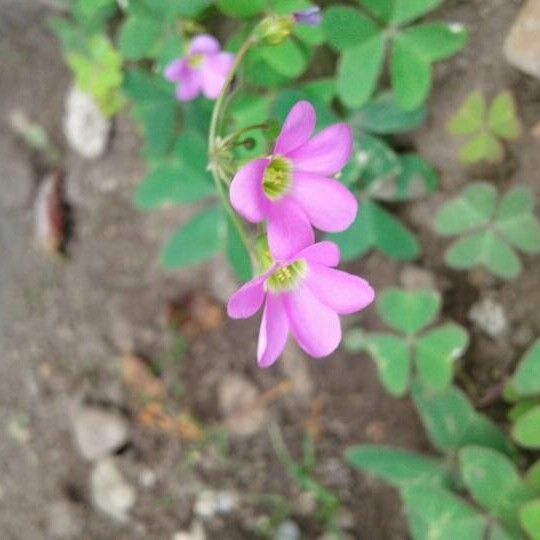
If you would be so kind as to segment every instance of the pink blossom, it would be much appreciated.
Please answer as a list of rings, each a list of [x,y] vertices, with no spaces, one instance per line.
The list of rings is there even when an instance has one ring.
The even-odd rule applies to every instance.
[[[167,80],[178,84],[176,95],[180,101],[190,101],[198,97],[201,93],[209,99],[216,99],[220,93],[234,61],[234,55],[227,52],[222,52],[219,42],[212,36],[203,34],[195,37],[190,43],[187,56],[174,61],[166,67],[164,75]]]
[[[248,221],[254,223],[266,221],[270,251],[276,260],[286,259],[314,242],[313,226],[326,232],[339,232],[348,228],[355,219],[358,205],[356,199],[347,188],[333,178],[349,160],[352,152],[352,134],[348,125],[341,123],[328,127],[312,137],[316,122],[316,114],[312,104],[301,100],[290,111],[270,156],[252,161],[241,168],[234,177],[230,190],[231,205]]]
[[[362,310],[373,301],[375,294],[368,282],[361,278],[336,269],[340,257],[339,248],[333,242],[325,241],[306,247],[287,261],[273,264],[268,271],[245,284],[230,298],[227,309],[230,317],[237,319],[248,318],[255,314],[264,303],[264,307],[259,336],[257,352],[259,367],[267,367],[273,364],[282,352],[290,332],[303,350],[312,357],[319,358],[329,355],[337,348],[341,340],[340,314],[349,314]]]

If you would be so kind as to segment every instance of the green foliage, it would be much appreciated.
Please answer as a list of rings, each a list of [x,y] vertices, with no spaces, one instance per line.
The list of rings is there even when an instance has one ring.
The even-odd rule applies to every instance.
[[[440,4],[441,0],[385,0],[381,2],[373,0],[360,0],[364,13],[348,6],[332,6],[326,10],[323,25],[329,45],[340,55],[337,72],[337,85],[338,95],[345,105],[352,108],[360,107],[370,98],[377,86],[388,54],[390,58],[390,76],[397,103],[405,110],[414,110],[422,104],[430,93],[433,63],[451,57],[464,47],[468,38],[468,33],[460,24],[426,23],[411,27],[405,26],[434,9]]]
[[[380,317],[393,331],[404,335],[384,334],[367,334],[355,339],[355,334],[345,342],[348,348],[354,350],[366,350],[376,363],[383,384],[388,392],[395,396],[401,396],[408,390],[412,370],[423,385],[433,391],[441,391],[448,387],[452,379],[455,362],[464,352],[468,344],[468,336],[465,330],[455,323],[449,323],[427,330],[427,327],[433,323],[439,314],[441,301],[439,294],[432,290],[409,291],[397,289],[387,289],[379,294],[377,302],[377,310]]]
[[[352,467],[372,474],[384,480],[397,488],[404,488],[416,485],[428,485],[443,487],[450,485],[450,479],[449,472],[442,460],[421,456],[401,450],[382,446],[363,445],[349,449],[345,455],[346,462]]]
[[[514,374],[508,383],[505,390],[505,397],[514,404],[509,415],[512,422],[512,437],[520,446],[531,449],[540,449],[540,338],[527,350],[518,365]]]
[[[342,172],[341,181],[350,187],[359,197],[359,210],[356,220],[346,232],[328,235],[340,247],[343,260],[349,260],[363,255],[372,249],[376,249],[392,259],[408,261],[417,258],[420,252],[420,248],[413,234],[380,203],[401,202],[418,199],[435,191],[438,186],[438,177],[435,171],[417,155],[398,155],[383,140],[364,134],[357,126],[355,147],[352,159]],[[361,119],[357,117],[357,125],[361,123]]]
[[[161,262],[164,268],[171,270],[203,262],[218,253],[222,248],[227,236],[227,222],[222,208],[218,206],[213,206],[202,211],[173,235],[163,249],[161,256]]]
[[[534,204],[532,197],[527,191],[519,187],[509,191],[498,202],[496,188],[486,183],[474,183],[465,189],[460,196],[444,205],[436,216],[435,229],[440,236],[449,236],[464,235],[449,246],[445,254],[445,262],[452,268],[460,270],[481,266],[496,276],[505,279],[515,278],[521,272],[521,263],[515,252],[516,249],[528,254],[540,253],[540,224],[533,214]]]
[[[513,95],[507,91],[499,93],[488,108],[485,97],[481,92],[477,91],[470,94],[448,123],[448,131],[455,136],[465,135],[470,136],[469,140],[462,148],[459,155],[459,160],[466,164],[471,164],[483,161],[490,163],[498,163],[502,161],[505,155],[505,148],[501,141],[518,139],[522,130]]]

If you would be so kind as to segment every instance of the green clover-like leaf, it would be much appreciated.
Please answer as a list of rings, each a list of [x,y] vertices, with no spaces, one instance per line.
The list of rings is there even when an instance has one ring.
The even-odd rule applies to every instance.
[[[449,485],[449,476],[445,466],[440,460],[418,455],[402,450],[381,446],[364,445],[348,449],[345,455],[345,460],[351,467],[371,474],[380,478],[398,488],[404,488],[418,485],[444,487]]]
[[[434,391],[440,391],[444,389],[451,383],[455,361],[462,355],[468,344],[468,334],[463,328],[456,324],[447,324],[429,331],[418,339],[415,348],[415,363],[419,378],[426,387]]]
[[[454,135],[468,135],[473,134],[481,130],[484,124],[487,108],[486,100],[484,96],[481,92],[477,91],[470,94],[455,114],[450,120],[448,124],[448,131]]]
[[[540,498],[536,499],[536,500],[529,502],[522,507],[519,514],[520,521],[523,528],[530,536],[531,540],[540,540]]]
[[[336,52],[341,52],[347,49],[361,44],[371,39],[376,35],[380,33],[380,27],[371,19],[354,8],[346,6],[334,6],[325,11],[323,23],[323,27],[325,31],[328,43]]]
[[[170,270],[197,264],[210,258],[222,249],[224,240],[226,236],[226,229],[227,225],[222,207],[214,206],[202,211],[174,234],[163,248],[160,259],[163,267]]]
[[[519,531],[518,508],[534,498],[534,492],[521,478],[513,462],[506,456],[492,449],[475,446],[470,446],[460,450],[459,459],[462,479],[474,500],[492,515],[498,518],[512,530]]]
[[[510,382],[511,387],[518,397],[540,397],[540,339],[537,339],[533,345],[528,349],[520,361],[516,370]]]
[[[376,363],[381,380],[386,390],[393,396],[401,396],[406,392],[409,380],[411,363],[410,354],[406,342],[402,339],[390,334],[371,334],[366,339],[366,347],[372,357]]]
[[[514,140],[520,136],[522,129],[517,113],[517,109],[514,97],[510,92],[506,91],[500,93],[493,101],[489,110],[488,117],[488,123],[489,127],[494,134],[503,139]]]
[[[411,291],[396,289],[387,289],[379,295],[377,302],[377,310],[382,320],[392,328],[407,335],[414,335],[433,322],[440,310],[441,302],[441,296],[435,291],[427,289],[423,290]]]
[[[515,441],[520,445],[526,448],[533,449],[540,449],[540,405],[537,405],[519,417],[513,427],[512,431],[512,435]]]
[[[477,412],[461,390],[451,386],[441,392],[433,393],[423,387],[416,381],[412,386],[412,396],[425,427],[434,445],[442,451],[456,450],[469,445],[477,445],[490,448],[511,456],[512,450],[505,436],[495,424]]]

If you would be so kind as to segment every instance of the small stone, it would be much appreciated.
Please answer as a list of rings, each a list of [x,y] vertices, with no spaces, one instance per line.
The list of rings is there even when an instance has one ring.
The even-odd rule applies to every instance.
[[[338,526],[342,529],[347,530],[356,530],[356,525],[354,513],[350,510],[344,507],[343,507],[338,510],[336,517],[336,522]]]
[[[68,93],[66,101],[66,108],[64,118],[64,133],[69,144],[72,148],[85,158],[90,159],[96,158],[100,156],[104,153],[107,146],[111,129],[111,123],[109,119],[105,118],[99,109],[92,96],[81,91],[73,86]]]
[[[95,507],[117,521],[125,522],[128,518],[128,513],[134,504],[136,499],[136,493],[134,488],[127,483],[112,458],[105,458],[97,463],[91,473],[91,485],[92,499]]]
[[[305,358],[300,352],[298,348],[293,343],[289,343],[285,349],[281,359],[280,366],[286,377],[290,379],[293,384],[293,390],[296,396],[301,400],[307,402],[312,396],[314,389],[314,384],[308,369],[308,365]]]
[[[487,334],[493,338],[499,337],[505,334],[508,329],[508,322],[505,310],[503,306],[492,299],[488,297],[481,300],[473,304],[468,314],[468,318]]]
[[[194,511],[196,515],[202,518],[211,518],[217,515],[226,515],[234,511],[238,503],[238,496],[234,493],[226,491],[219,492],[209,491],[202,491],[195,502]]]
[[[406,265],[403,269],[400,275],[400,280],[403,287],[409,289],[436,289],[436,280],[434,274],[415,265]]]
[[[206,534],[202,523],[198,521],[194,521],[191,527],[189,532],[185,531],[175,532],[171,540],[206,540]]]
[[[241,436],[248,436],[254,434],[263,428],[267,420],[267,411],[261,406],[254,406],[259,395],[257,387],[246,378],[237,374],[228,374],[223,377],[219,385],[218,392],[218,398],[219,408],[222,414],[226,419],[227,428],[234,434]]]
[[[91,461],[97,460],[115,451],[121,447],[126,443],[128,430],[127,424],[123,417],[116,413],[96,407],[90,406],[80,406],[74,415],[72,422],[72,427],[76,445],[83,457]]]
[[[274,540],[299,540],[301,536],[301,532],[299,527],[294,521],[290,520],[286,520],[279,524],[275,532],[274,536]]]
[[[151,488],[156,485],[157,479],[156,474],[150,469],[143,469],[139,474],[139,483],[142,487],[147,488]]]
[[[540,78],[540,0],[528,0],[521,9],[506,39],[504,47],[504,51],[506,58],[511,65],[537,78]]]
[[[49,536],[53,538],[70,539],[79,538],[84,526],[81,512],[72,504],[66,501],[58,501],[51,504],[48,514],[48,528]]]

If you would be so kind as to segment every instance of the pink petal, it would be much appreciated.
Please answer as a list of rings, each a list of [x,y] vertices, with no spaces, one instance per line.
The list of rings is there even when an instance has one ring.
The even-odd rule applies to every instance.
[[[339,265],[340,255],[339,247],[335,243],[328,241],[324,241],[312,245],[299,252],[295,257],[295,259],[304,259],[310,264],[318,264],[331,267]]]
[[[257,159],[245,165],[238,171],[234,177],[230,187],[230,198],[231,204],[236,211],[247,220],[253,223],[257,223],[265,219],[267,215],[269,206],[269,201],[265,196],[262,187],[262,182],[265,169],[268,163],[268,159]]]
[[[264,290],[264,282],[268,274],[263,274],[246,283],[230,297],[227,307],[227,312],[230,317],[234,319],[243,319],[248,318],[255,314],[261,306],[263,302],[265,293]]]
[[[299,148],[290,153],[288,157],[293,161],[294,169],[298,171],[318,174],[324,176],[330,176],[335,174],[340,171],[349,160],[352,152],[353,142],[351,128],[346,124],[335,124],[325,129]]]
[[[200,94],[202,87],[202,80],[199,72],[191,69],[187,69],[179,83],[176,93],[177,98],[181,101],[190,101],[196,98]]]
[[[314,243],[314,235],[312,227],[304,212],[298,204],[288,196],[276,202],[269,205],[268,222],[267,226],[268,240],[270,251],[274,260],[279,261],[287,260],[294,256],[301,250]]]
[[[280,134],[277,139],[274,150],[274,154],[285,155],[306,143],[314,130],[316,122],[316,114],[312,105],[306,101],[300,101],[292,107],[285,121]]]
[[[212,35],[202,34],[197,36],[190,42],[189,49],[189,54],[213,54],[218,53],[221,49],[219,42]]]
[[[363,309],[373,302],[375,296],[375,292],[367,281],[359,277],[333,268],[329,268],[319,264],[312,264],[309,268],[309,273],[305,281],[306,285],[319,300],[331,309],[339,314],[350,314],[359,311]]]
[[[302,349],[309,355],[315,358],[320,358],[331,354],[338,346],[341,340],[341,330],[339,318],[337,314],[317,299],[305,285],[300,285],[296,291],[282,295],[292,334]]]
[[[165,78],[171,82],[177,83],[181,82],[183,78],[186,74],[187,67],[185,59],[177,59],[170,63],[165,69],[164,74]]]
[[[261,323],[257,351],[258,364],[262,368],[266,368],[273,364],[283,351],[286,344],[289,330],[289,324],[285,310],[282,301],[282,296],[268,293]]]
[[[209,55],[206,59],[201,69],[202,75],[203,92],[206,97],[210,99],[215,99],[220,95],[221,91],[234,62],[234,56],[226,52],[225,52],[214,55]]]
[[[320,230],[330,232],[340,232],[346,229],[354,222],[358,209],[357,199],[345,186],[336,180],[326,178],[312,174],[295,172],[293,178],[293,185],[292,196],[301,206],[311,223]]]

